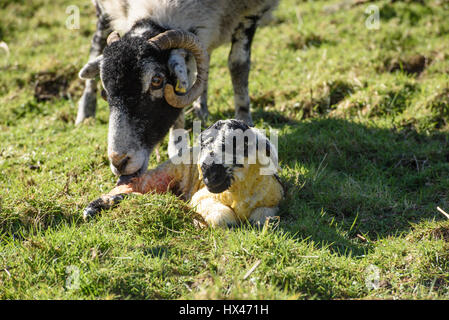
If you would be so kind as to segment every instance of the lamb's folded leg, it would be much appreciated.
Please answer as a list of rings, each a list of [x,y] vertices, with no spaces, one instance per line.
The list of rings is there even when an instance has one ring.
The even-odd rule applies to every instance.
[[[197,213],[199,213],[204,219],[207,224],[212,227],[222,227],[222,228],[234,226],[238,224],[234,211],[229,207],[211,198],[201,200],[195,208]]]
[[[198,214],[200,214],[208,225],[212,227],[228,227],[237,225],[238,223],[235,213],[232,208],[228,207],[212,197],[207,195],[211,195],[210,194],[205,187],[192,197],[190,204]],[[204,227],[203,224],[199,226]]]

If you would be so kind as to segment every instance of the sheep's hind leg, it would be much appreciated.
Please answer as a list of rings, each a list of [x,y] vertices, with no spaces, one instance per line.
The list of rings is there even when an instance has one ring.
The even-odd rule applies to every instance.
[[[96,110],[97,104],[97,80],[93,79],[90,79],[85,81],[85,88],[81,97],[78,104],[78,111],[76,120],[74,124],[79,124],[89,117],[95,117]],[[108,35],[109,29],[109,22],[106,15],[102,13],[101,9],[98,4],[96,4],[97,18],[98,16],[97,28],[92,40],[89,58],[89,62],[93,60],[101,54],[106,44],[106,40]]]
[[[136,191],[134,186],[131,184],[126,185],[120,185],[116,187],[107,194],[101,196],[95,200],[89,203],[89,205],[84,209],[83,214],[83,218],[86,220],[94,217],[103,210],[107,210],[112,208],[116,206],[128,195]]]
[[[84,209],[83,214],[83,219],[87,220],[88,219],[92,218],[102,211],[110,209],[116,206],[124,199],[127,194],[119,194],[115,195],[105,195],[93,201]]]
[[[250,16],[245,19],[235,30],[232,37],[232,45],[228,60],[228,65],[230,72],[234,91],[235,111],[235,118],[243,121],[252,127],[253,122],[250,110],[250,101],[248,89],[248,81],[251,61],[251,44],[259,22],[259,16]]]
[[[208,86],[207,82],[206,81],[204,90],[200,97],[193,103],[193,109],[196,116],[200,119],[202,124],[205,125],[206,122],[209,116],[209,113],[207,104]]]
[[[111,190],[108,194],[103,195],[90,203],[83,212],[83,218],[86,219],[92,218],[102,211],[110,209],[117,205],[126,197],[131,194],[145,194],[149,192],[163,193],[168,191],[174,182],[172,175],[173,166],[170,159],[156,168],[147,172],[141,176],[124,176],[120,177],[115,188]]]

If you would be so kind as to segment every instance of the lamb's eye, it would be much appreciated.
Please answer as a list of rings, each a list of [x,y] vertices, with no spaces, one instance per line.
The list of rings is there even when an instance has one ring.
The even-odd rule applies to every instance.
[[[151,85],[152,89],[156,89],[161,87],[163,83],[163,79],[161,75],[156,75],[152,77],[151,81]]]

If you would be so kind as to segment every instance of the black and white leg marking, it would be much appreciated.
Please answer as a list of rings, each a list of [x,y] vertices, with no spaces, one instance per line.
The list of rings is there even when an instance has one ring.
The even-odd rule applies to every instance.
[[[97,80],[93,79],[88,79],[85,83],[85,88],[78,104],[78,111],[75,124],[79,124],[85,119],[89,117],[95,117],[97,102]],[[89,62],[93,60],[101,54],[106,44],[106,40],[110,30],[109,21],[106,15],[102,11],[97,2],[95,3],[98,21],[97,22],[97,28],[92,39],[89,58]]]
[[[119,194],[115,195],[106,195],[99,198],[93,201],[84,209],[83,214],[83,218],[86,220],[94,217],[99,213],[104,210],[108,210],[114,207],[120,203],[127,195],[125,194]]]
[[[250,16],[245,18],[244,22],[240,23],[234,32],[232,38],[232,45],[228,60],[228,65],[230,72],[234,91],[235,111],[235,118],[243,121],[252,127],[253,124],[250,109],[250,102],[248,88],[248,81],[251,61],[251,44],[259,22],[260,18],[259,16]]]
[[[204,90],[200,97],[193,103],[193,109],[196,116],[200,119],[203,124],[204,125],[209,115],[208,107],[207,103],[208,87],[208,85],[206,81]]]

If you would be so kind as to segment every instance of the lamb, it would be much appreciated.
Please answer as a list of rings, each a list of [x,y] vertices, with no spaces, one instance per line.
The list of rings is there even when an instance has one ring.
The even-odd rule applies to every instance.
[[[188,158],[196,161],[184,162],[171,158],[157,167],[140,176],[124,177],[120,178],[117,186],[112,191],[92,202],[84,211],[83,215],[85,219],[92,217],[103,209],[108,209],[119,203],[125,195],[131,193],[144,194],[150,192],[162,193],[171,191],[188,201],[190,207],[203,217],[205,225],[216,227],[234,226],[246,221],[256,225],[264,224],[267,218],[273,217],[278,212],[278,206],[284,195],[283,187],[277,175],[277,152],[268,139],[258,131],[246,125],[243,121],[235,120],[228,120],[217,122],[199,135],[200,149],[197,153],[193,147],[187,150]],[[239,134],[242,138],[239,145],[238,141]],[[257,155],[252,162],[251,156]]]
[[[86,88],[80,101],[76,123],[80,123],[87,117],[95,115],[96,97],[96,76],[100,75],[103,86],[102,95],[109,103],[110,109],[108,140],[108,155],[113,173],[119,175],[141,174],[146,171],[149,156],[155,147],[172,128],[169,138],[169,156],[175,155],[180,148],[173,129],[184,128],[184,108],[192,104],[200,118],[207,119],[207,85],[210,55],[214,49],[225,43],[232,43],[228,61],[235,97],[235,118],[252,125],[248,84],[252,40],[258,26],[267,21],[279,0],[94,0],[99,17],[97,31],[93,39],[89,61],[81,70],[79,76],[86,81]]]

